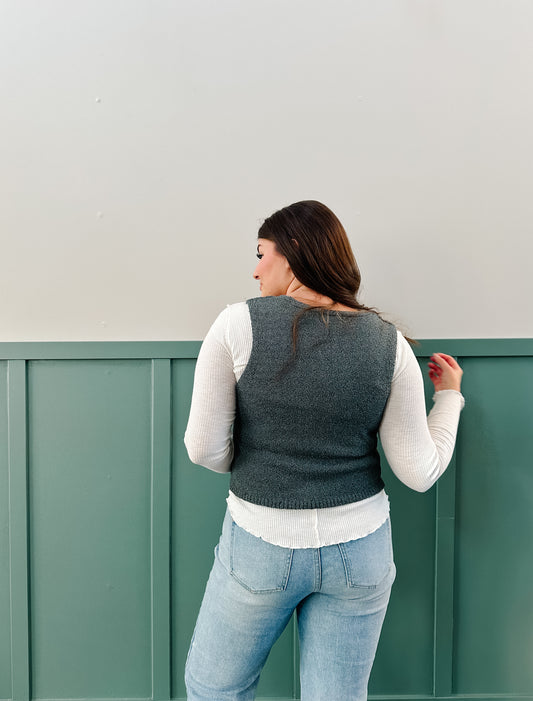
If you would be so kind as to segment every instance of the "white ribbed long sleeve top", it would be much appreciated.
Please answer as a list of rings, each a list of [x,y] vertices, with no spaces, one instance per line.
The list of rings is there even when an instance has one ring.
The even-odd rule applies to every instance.
[[[380,440],[389,465],[397,477],[410,488],[422,492],[430,488],[448,466],[454,449],[460,412],[465,404],[462,394],[454,390],[445,390],[434,393],[434,405],[426,418],[423,378],[416,358],[406,339],[398,332],[397,352],[390,394],[379,430]],[[235,387],[249,360],[253,341],[251,320],[247,304],[243,302],[227,306],[218,316],[205,338],[197,360],[190,414],[185,436],[185,444],[191,461],[220,473],[229,472],[233,456],[233,424],[236,413]],[[258,505],[242,500],[230,491],[227,501],[232,518],[240,527],[270,543],[290,548],[316,548],[363,537],[379,528],[389,516],[389,500],[384,490],[369,499],[340,506],[317,509],[279,509]]]

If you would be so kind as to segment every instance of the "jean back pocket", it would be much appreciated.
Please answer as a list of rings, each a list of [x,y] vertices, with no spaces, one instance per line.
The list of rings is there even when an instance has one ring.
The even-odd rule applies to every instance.
[[[354,588],[376,589],[389,578],[394,577],[395,570],[394,566],[390,523],[388,519],[382,526],[372,533],[362,538],[338,545],[345,571],[347,587]]]
[[[232,521],[231,528],[230,559],[230,573],[240,584],[253,593],[267,593],[283,591],[287,588],[292,562],[293,550],[271,544],[249,533]]]

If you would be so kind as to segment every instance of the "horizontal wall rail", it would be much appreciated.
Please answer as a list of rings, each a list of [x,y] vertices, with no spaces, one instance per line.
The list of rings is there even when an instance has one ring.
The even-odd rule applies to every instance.
[[[109,342],[0,342],[0,360],[107,359],[163,359],[196,358],[201,345],[201,341],[115,341]],[[533,356],[533,339],[523,338],[514,339],[421,339],[413,349],[417,356],[426,357],[437,351],[463,357],[518,357]]]

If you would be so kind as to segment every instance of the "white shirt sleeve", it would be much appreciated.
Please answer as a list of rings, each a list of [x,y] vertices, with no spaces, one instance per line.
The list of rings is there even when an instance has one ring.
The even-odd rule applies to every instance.
[[[193,393],[189,418],[184,440],[191,461],[220,473],[229,472],[233,456],[233,426],[236,410],[234,363],[226,334],[231,307],[227,307],[218,316],[206,336],[199,353],[195,369]]]
[[[460,392],[453,390],[443,390],[435,393],[433,398],[434,406],[426,418],[426,411],[422,373],[412,349],[402,335],[398,332],[398,341],[396,363],[391,387],[391,391],[379,430],[381,442],[389,465],[398,478],[405,484],[414,490],[422,492],[426,491],[436,482],[450,462],[454,449],[460,412],[464,405],[464,399]]]

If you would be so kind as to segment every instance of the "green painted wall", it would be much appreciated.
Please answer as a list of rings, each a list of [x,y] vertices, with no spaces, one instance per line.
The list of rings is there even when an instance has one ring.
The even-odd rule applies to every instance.
[[[0,699],[184,699],[183,665],[225,509],[228,478],[190,464],[183,443],[198,343],[160,343],[0,344]],[[530,542],[533,531],[533,437],[530,399],[533,394],[533,344],[531,340],[424,341],[417,350],[422,364],[435,348],[456,355],[465,369],[464,390],[467,402],[461,421],[455,460],[437,486],[424,495],[408,490],[384,467],[384,477],[392,505],[393,537],[398,573],[371,681],[371,694],[396,698],[495,697],[505,699],[520,695],[533,701],[533,549]],[[292,623],[273,649],[261,681],[258,698],[298,699],[297,644]],[[428,406],[432,387],[427,383]]]

